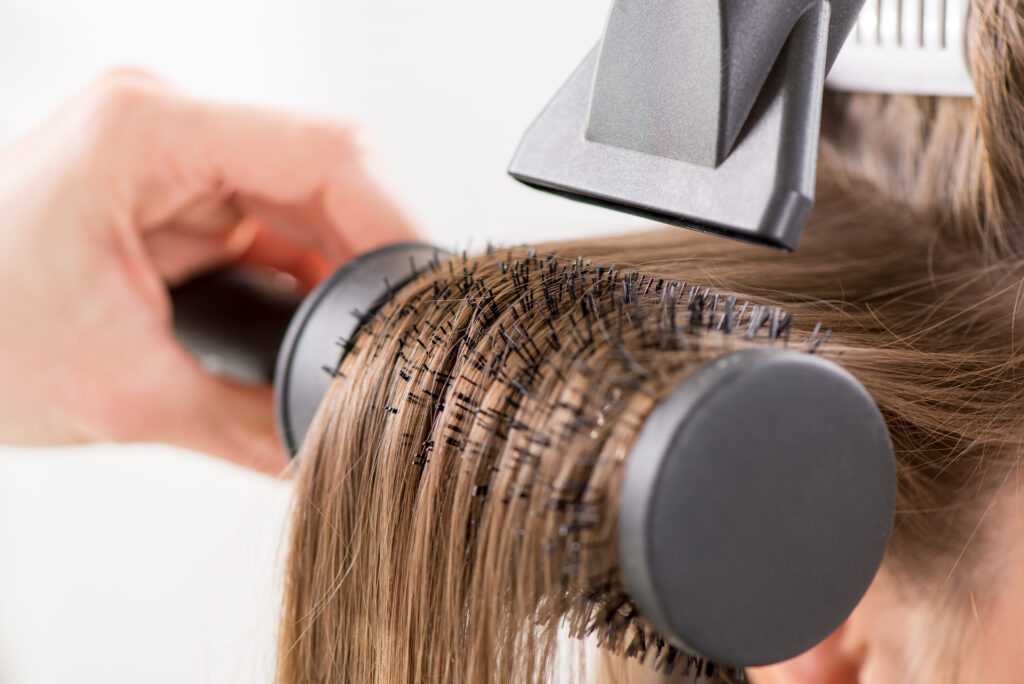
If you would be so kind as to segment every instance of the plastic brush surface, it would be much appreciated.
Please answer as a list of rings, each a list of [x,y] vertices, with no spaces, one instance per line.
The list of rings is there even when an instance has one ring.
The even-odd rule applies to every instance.
[[[301,447],[318,407],[351,343],[363,323],[371,318],[380,306],[391,298],[395,291],[430,265],[436,266],[447,253],[433,246],[415,243],[403,243],[381,248],[357,257],[336,271],[309,294],[293,317],[283,341],[277,362],[274,384],[275,400],[279,432],[290,454],[295,457]]]
[[[885,422],[870,396],[844,371],[817,356],[771,349],[731,353],[702,367],[663,400],[647,420],[637,440],[626,471],[619,515],[620,556],[627,583],[641,613],[673,642],[719,662],[762,666],[788,659],[817,644],[843,622],[866,591],[881,562],[891,530],[895,498],[894,460]]]

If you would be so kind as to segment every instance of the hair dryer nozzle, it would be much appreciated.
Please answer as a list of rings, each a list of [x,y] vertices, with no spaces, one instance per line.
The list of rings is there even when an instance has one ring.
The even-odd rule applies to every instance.
[[[571,198],[667,223],[788,250],[796,248],[813,203],[822,93],[825,72],[854,23],[863,0],[790,0],[778,3],[752,3],[747,0],[681,3],[662,0],[616,0],[601,44],[590,54],[526,133],[508,172],[526,184]]]

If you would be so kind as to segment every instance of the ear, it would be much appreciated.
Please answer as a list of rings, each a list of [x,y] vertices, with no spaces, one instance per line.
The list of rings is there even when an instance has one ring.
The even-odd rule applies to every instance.
[[[864,661],[864,649],[849,620],[825,640],[802,654],[790,660],[770,666],[755,668],[748,668],[747,672],[753,684],[857,684]]]

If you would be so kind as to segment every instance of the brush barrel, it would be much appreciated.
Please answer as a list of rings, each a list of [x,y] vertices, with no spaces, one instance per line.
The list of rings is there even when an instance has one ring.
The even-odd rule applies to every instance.
[[[671,643],[721,664],[744,667],[775,663],[795,656],[827,638],[848,616],[871,583],[881,563],[892,528],[896,494],[895,462],[886,424],[872,398],[854,378],[834,364],[811,354],[774,349],[733,352],[699,369],[659,403],[643,425],[626,468],[618,518],[618,546],[624,578],[640,614]]]

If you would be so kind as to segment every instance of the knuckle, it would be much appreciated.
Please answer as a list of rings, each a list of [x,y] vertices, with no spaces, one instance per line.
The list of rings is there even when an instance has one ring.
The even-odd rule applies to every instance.
[[[159,88],[163,87],[163,82],[156,76],[144,70],[132,67],[121,66],[113,68],[101,75],[97,80],[97,84],[134,84],[139,87]]]
[[[332,122],[325,125],[328,136],[333,140],[340,152],[353,159],[358,159],[364,156],[369,150],[371,146],[371,136],[366,126],[359,122],[348,121],[344,122]]]
[[[145,81],[136,77],[133,73],[119,70],[105,75],[98,80],[94,86],[93,95],[94,113],[102,117],[120,117],[136,108],[140,105],[151,100],[154,94],[153,88]]]
[[[131,69],[115,69],[98,78],[87,91],[84,112],[87,129],[90,133],[93,140],[105,140],[110,137],[122,135],[139,113],[152,106],[162,95],[164,88],[159,80],[143,72]]]

